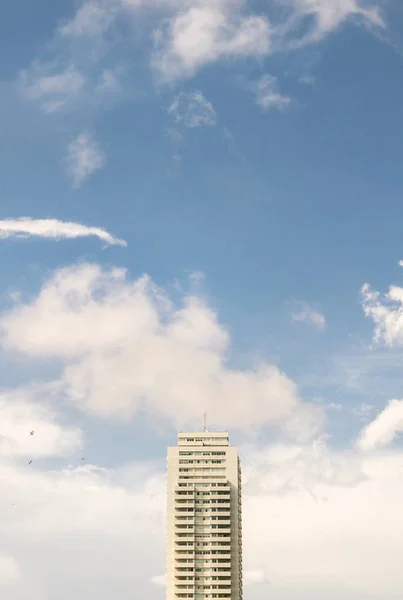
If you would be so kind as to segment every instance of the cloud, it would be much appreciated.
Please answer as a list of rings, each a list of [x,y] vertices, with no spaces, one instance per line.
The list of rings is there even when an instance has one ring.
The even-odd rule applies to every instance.
[[[386,408],[370,423],[364,429],[357,443],[358,447],[364,451],[372,450],[380,446],[385,446],[393,442],[398,433],[403,432],[403,400],[391,400]]]
[[[176,123],[183,123],[186,127],[193,128],[203,126],[211,126],[216,124],[216,113],[212,105],[204,96],[200,91],[196,91],[188,93],[183,93],[176,95],[173,102],[169,107],[168,111],[174,119]]]
[[[164,476],[152,464],[148,464],[148,474],[140,463],[128,467],[126,474],[119,469],[106,469],[91,465],[39,471],[0,463],[1,505],[0,526],[1,546],[7,548],[13,559],[0,556],[0,583],[2,600],[45,600],[56,597],[61,600],[84,600],[91,592],[100,600],[106,600],[117,593],[122,600],[133,598],[133,580],[140,595],[151,598],[152,586],[148,581],[155,563],[163,563],[164,525]],[[137,564],[132,564],[135,555]]]
[[[370,595],[374,598],[397,597],[398,588],[402,581],[394,551],[398,543],[398,536],[394,532],[398,508],[403,492],[403,480],[395,475],[403,454],[397,453],[360,460],[351,452],[339,453],[322,444],[315,444],[310,447],[292,448],[281,446],[262,447],[243,451],[245,489],[243,526],[245,555],[249,564],[257,563],[270,580],[272,596],[297,600],[319,600],[323,595],[334,600],[340,597],[363,600]],[[382,548],[388,558],[387,574],[380,563]],[[258,586],[250,588],[251,597],[258,599],[261,595]],[[379,511],[386,516],[384,524],[373,518]],[[369,574],[369,581],[361,575],[365,572]],[[393,505],[388,513],[388,499]]]
[[[31,69],[23,71],[20,75],[19,83],[21,91],[28,100],[34,100],[39,102],[42,108],[45,113],[54,113],[71,106],[71,104],[75,102],[82,92],[86,83],[85,76],[80,72],[73,65],[69,65],[65,70],[55,74],[46,74],[47,68],[39,63],[34,63]]]
[[[291,0],[290,4],[293,8],[293,13],[289,25],[289,29],[293,33],[305,25],[304,33],[299,37],[292,36],[292,44],[296,47],[306,44],[320,41],[327,35],[334,31],[349,19],[353,18],[357,19],[366,26],[371,27],[384,28],[385,24],[382,18],[379,4],[374,2],[363,0]]]
[[[10,219],[0,220],[0,239],[7,239],[13,237],[23,238],[34,237],[57,240],[64,239],[76,239],[82,237],[96,236],[108,245],[114,245],[127,246],[126,242],[115,237],[102,228],[84,225],[72,222],[65,222],[54,219],[34,219],[27,217],[23,217],[18,219]]]
[[[340,411],[344,408],[342,404],[338,403],[336,403],[332,402],[328,404],[326,408],[329,410]]]
[[[283,95],[279,92],[277,78],[270,75],[263,75],[252,88],[256,96],[256,100],[258,104],[262,109],[267,110],[273,108],[283,109],[289,105],[291,101],[291,98]]]
[[[361,2],[357,0],[286,0],[282,3],[276,0],[270,8],[270,21],[264,13],[251,12],[249,3],[244,0],[220,0],[203,2],[199,0],[89,0],[81,3],[73,16],[56,29],[52,39],[48,42],[44,59],[35,62],[20,74],[19,85],[25,97],[36,102],[48,113],[103,110],[124,98],[134,98],[139,91],[133,87],[133,64],[127,58],[139,49],[137,44],[141,43],[152,70],[160,84],[193,77],[202,68],[218,63],[231,63],[249,58],[260,60],[268,55],[285,52],[318,42],[335,30],[348,19],[354,19],[368,27],[385,27],[379,7],[375,2]],[[263,80],[261,84],[267,87],[259,93],[267,106],[284,106],[290,102]],[[123,80],[115,80],[116,85],[103,85],[100,73],[120,71],[131,74]],[[138,36],[138,22],[141,22],[142,38]]]
[[[27,457],[31,459],[49,456],[67,456],[82,446],[82,434],[78,429],[62,427],[57,423],[57,415],[50,405],[35,402],[35,390],[21,390],[4,391],[0,396],[0,411],[1,419],[0,442],[0,457]],[[34,435],[30,435],[31,431],[35,431]],[[39,395],[42,390],[37,390]]]
[[[168,420],[177,426],[195,425],[205,410],[211,415],[212,426],[233,428],[278,424],[286,427],[289,435],[315,434],[320,418],[316,408],[301,402],[295,384],[276,367],[263,362],[248,370],[232,369],[227,364],[227,355],[230,343],[228,332],[219,322],[213,310],[197,296],[186,295],[179,306],[174,306],[165,293],[146,276],[134,281],[129,280],[123,269],[104,269],[97,265],[82,264],[57,271],[43,286],[38,295],[26,303],[20,303],[0,319],[2,347],[18,351],[35,359],[61,360],[65,366],[58,384],[65,397],[83,410],[108,418],[129,418],[141,412]]]
[[[118,3],[93,1],[85,3],[79,7],[73,18],[59,28],[59,32],[61,36],[73,38],[87,36],[98,36],[104,34],[109,28],[115,19],[119,5]]]
[[[167,27],[159,30],[156,36],[157,44],[152,61],[152,65],[164,81],[170,81],[181,78],[191,77],[200,68],[221,59],[252,57],[261,57],[267,55],[270,50],[270,23],[265,17],[255,15],[243,16],[219,6],[220,2],[217,6],[211,5],[196,5],[175,14],[170,20]]]
[[[389,290],[385,296],[381,297],[380,293],[372,290],[367,283],[361,289],[363,309],[366,317],[372,319],[374,326],[374,331],[373,336],[374,342],[383,342],[390,347],[403,345],[403,288],[396,286],[390,286]]]
[[[325,329],[326,325],[326,320],[324,315],[305,302],[295,302],[296,307],[291,316],[293,322],[300,322],[308,324],[313,326],[320,330]]]
[[[81,184],[96,171],[101,169],[105,165],[106,159],[98,143],[89,132],[83,132],[70,142],[67,149],[67,155],[66,160],[68,173],[71,177],[75,188],[80,187]]]
[[[20,579],[21,575],[20,569],[18,564],[14,558],[0,555],[0,585],[4,585],[12,583]]]
[[[247,586],[259,584],[269,584],[270,580],[268,576],[265,571],[266,570],[260,569],[256,569],[254,570],[249,570],[244,573],[244,577],[245,585]]]
[[[243,521],[245,561],[245,582],[251,600],[261,598],[261,586],[269,584],[276,597],[300,600],[338,599],[341,593],[346,600],[365,600],[370,592],[375,600],[398,596],[402,581],[398,550],[403,532],[400,513],[403,484],[395,472],[403,460],[400,452],[380,456],[372,455],[364,460],[349,452],[336,452],[320,441],[313,444],[287,446],[282,444],[244,447],[239,448],[243,462],[244,494]],[[49,597],[39,592],[45,589],[49,596],[67,600],[73,595],[78,600],[86,598],[90,589],[101,600],[107,600],[114,589],[122,600],[131,599],[134,577],[138,589],[151,600],[158,600],[165,577],[152,574],[164,564],[165,535],[164,508],[166,491],[163,465],[139,462],[124,467],[104,468],[96,465],[32,471],[0,461],[0,484],[3,491],[0,527],[2,543],[13,557],[3,562],[19,567],[12,587],[2,587],[3,600],[28,600],[29,594],[37,600]],[[382,514],[384,518],[374,520],[373,514]],[[89,555],[94,558],[87,564],[85,557]]]
[[[164,575],[154,576],[149,580],[153,583],[158,586],[165,587],[166,585],[166,574],[162,574]]]
[[[322,438],[305,444],[266,443],[239,446],[243,467],[243,542],[245,561],[245,582],[250,600],[260,600],[263,586],[269,585],[274,597],[298,600],[319,600],[324,597],[334,600],[366,600],[370,594],[374,600],[398,597],[402,586],[401,564],[399,551],[403,530],[400,514],[403,495],[403,478],[395,476],[400,472],[403,456],[400,451],[379,454],[357,455],[351,450],[334,450]],[[88,465],[76,464],[78,458],[72,445],[68,466],[29,468],[16,462],[10,462],[0,455],[0,484],[1,494],[0,529],[1,548],[0,557],[0,580],[2,600],[45,600],[49,598],[85,600],[90,591],[100,600],[107,600],[117,592],[121,600],[133,598],[133,580],[139,593],[151,600],[159,600],[165,577],[154,573],[163,571],[165,550],[165,460],[154,462],[142,461],[126,464],[123,456],[120,463],[108,468],[94,463],[87,451]],[[49,420],[45,411],[39,415],[36,425],[39,435]],[[9,394],[0,410],[12,411],[15,399]],[[61,438],[69,429],[61,426]],[[89,447],[94,451],[94,439]],[[57,454],[57,444],[52,449]]]
[[[373,412],[374,410],[374,406],[364,402],[358,406],[353,409],[353,413],[357,416],[363,421],[367,421]]]

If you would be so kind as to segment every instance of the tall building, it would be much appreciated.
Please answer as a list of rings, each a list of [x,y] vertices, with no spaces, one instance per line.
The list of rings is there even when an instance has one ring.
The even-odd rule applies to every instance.
[[[167,600],[186,599],[200,600],[211,599],[243,600],[242,579],[242,530],[241,467],[236,447],[230,445],[228,433],[204,432],[198,433],[179,433],[177,446],[168,448],[168,476],[167,529]]]

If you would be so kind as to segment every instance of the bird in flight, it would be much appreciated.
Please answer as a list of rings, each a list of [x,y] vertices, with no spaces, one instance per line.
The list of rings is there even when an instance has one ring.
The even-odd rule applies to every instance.
[[[28,462],[30,463],[27,464],[31,465],[33,461],[32,460]]]
[[[35,432],[34,431],[33,429],[31,432],[30,430],[30,435],[33,436]]]

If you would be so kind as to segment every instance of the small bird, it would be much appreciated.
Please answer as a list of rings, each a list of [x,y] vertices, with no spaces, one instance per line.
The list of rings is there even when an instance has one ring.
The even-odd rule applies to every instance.
[[[27,464],[31,465],[33,461],[32,460],[28,462],[30,463]]]
[[[33,429],[31,432],[30,430],[30,435],[33,436],[35,432],[34,431]]]

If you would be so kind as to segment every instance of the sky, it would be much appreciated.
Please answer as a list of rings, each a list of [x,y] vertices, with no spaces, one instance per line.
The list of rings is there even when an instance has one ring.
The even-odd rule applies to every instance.
[[[164,599],[165,562],[165,489],[166,447],[175,444],[178,431],[202,429],[205,411],[209,429],[228,431],[243,460],[244,600],[398,600],[403,584],[400,556],[403,533],[403,365],[402,130],[403,8],[397,0],[73,0],[4,0],[0,20],[0,377],[0,597],[4,600]]]

